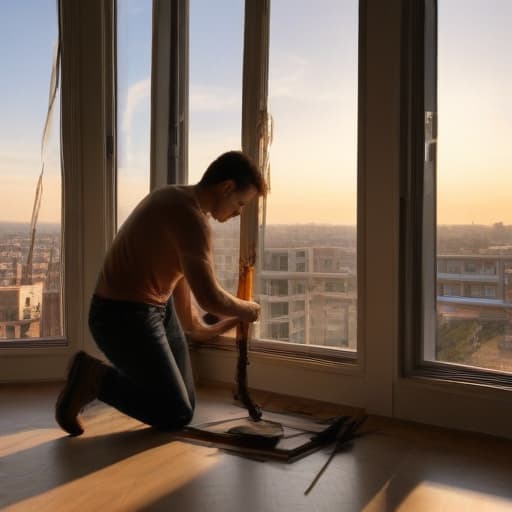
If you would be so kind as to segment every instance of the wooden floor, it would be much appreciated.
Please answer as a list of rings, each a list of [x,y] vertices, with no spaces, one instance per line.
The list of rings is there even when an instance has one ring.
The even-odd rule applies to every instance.
[[[310,494],[304,497],[304,491],[326,459],[327,451],[319,452],[292,464],[261,462],[226,453],[217,449],[172,440],[168,434],[154,431],[102,404],[95,404],[86,411],[86,433],[78,438],[70,438],[57,428],[53,418],[53,405],[58,388],[55,384],[0,386],[0,510],[27,512],[98,511],[255,512],[293,511],[324,512],[338,511],[489,512],[512,511],[512,442],[488,437],[476,436],[371,417],[367,426],[378,428],[379,432],[357,440],[351,449],[337,455]],[[196,421],[226,417],[240,410],[231,405],[228,391],[221,389],[201,390]],[[257,398],[266,407],[277,408],[284,405],[297,411],[329,414],[339,412],[322,405],[311,407],[306,401],[289,403],[267,394]]]

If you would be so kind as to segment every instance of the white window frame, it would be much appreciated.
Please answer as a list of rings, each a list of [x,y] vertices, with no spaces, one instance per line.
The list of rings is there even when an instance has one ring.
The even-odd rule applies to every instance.
[[[104,254],[115,233],[115,137],[115,36],[115,12],[113,0],[82,2],[71,0],[59,0],[61,43],[61,156],[62,170],[63,314],[64,336],[61,340],[39,338],[30,342],[10,343],[8,348],[0,348],[0,382],[41,381],[61,380],[65,375],[69,360],[73,353],[80,349],[99,354],[90,336],[87,321],[87,310]]]

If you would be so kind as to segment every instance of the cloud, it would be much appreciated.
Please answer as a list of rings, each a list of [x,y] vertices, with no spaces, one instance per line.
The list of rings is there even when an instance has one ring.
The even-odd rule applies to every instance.
[[[148,77],[135,83],[129,87],[126,96],[126,102],[122,120],[122,130],[126,132],[130,132],[132,127],[134,113],[141,103],[150,96],[151,85],[151,81],[150,77]]]
[[[141,4],[139,0],[134,0],[133,2],[129,2],[126,8],[127,13],[131,15],[136,15],[145,12],[151,11],[151,4],[147,2]]]
[[[123,136],[125,159],[126,164],[133,161],[135,148],[133,142],[134,122],[136,115],[144,104],[150,98],[151,90],[151,80],[149,76],[148,77],[132,84],[126,92],[124,108],[121,118],[121,128]],[[205,112],[219,112],[236,111],[241,110],[241,91],[220,87],[192,86],[190,90],[190,109],[192,113]]]
[[[353,97],[357,88],[357,75],[343,75],[341,65],[339,70],[328,69],[325,62],[312,61],[297,55],[282,53],[274,56],[274,60],[271,64],[271,71],[269,83],[269,94],[271,99],[276,100],[286,99],[312,105],[323,105],[329,108],[333,105],[342,105],[349,104],[354,101]]]
[[[206,112],[229,111],[241,110],[241,105],[242,97],[241,91],[237,93],[233,90],[225,88],[198,86],[191,86],[190,93],[190,108],[191,112]]]
[[[272,68],[280,71],[270,78],[269,89],[274,97],[295,97],[298,95],[303,96],[303,94],[298,94],[299,90],[304,82],[308,65],[306,60],[300,56],[282,54],[276,56],[276,62],[272,64]]]
[[[121,127],[125,140],[126,156],[128,162],[133,158],[132,149],[132,144],[133,122],[135,113],[146,100],[150,97],[151,89],[151,80],[149,76],[148,77],[133,84],[127,89],[125,107],[122,116]]]

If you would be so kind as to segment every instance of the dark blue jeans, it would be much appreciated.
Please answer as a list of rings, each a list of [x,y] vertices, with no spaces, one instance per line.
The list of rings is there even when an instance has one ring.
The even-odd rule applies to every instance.
[[[165,307],[135,302],[111,300],[93,296],[89,313],[89,326],[96,343],[113,365],[102,380],[97,398],[122,412],[147,424],[166,429],[180,428],[190,422],[193,415],[195,403],[194,385],[187,342],[174,308],[172,297]]]

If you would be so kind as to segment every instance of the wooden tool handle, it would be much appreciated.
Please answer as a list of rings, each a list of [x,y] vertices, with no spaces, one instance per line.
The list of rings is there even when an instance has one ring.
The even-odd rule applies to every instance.
[[[240,322],[237,328],[236,338],[238,351],[237,376],[236,375],[237,390],[235,396],[247,409],[251,418],[255,421],[261,420],[262,412],[258,405],[253,402],[249,394],[247,381],[248,351],[249,322]],[[251,300],[252,296],[254,272],[254,267],[248,265],[242,266],[241,264],[237,296],[244,300]]]

